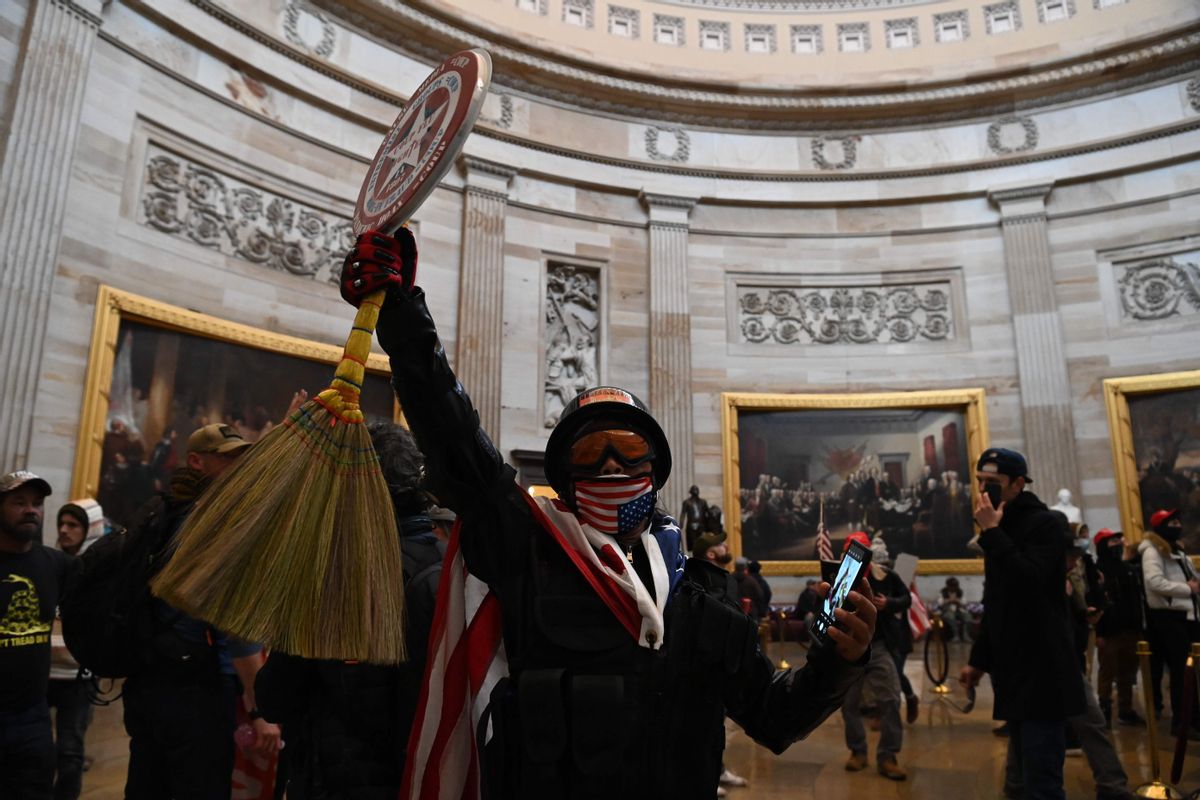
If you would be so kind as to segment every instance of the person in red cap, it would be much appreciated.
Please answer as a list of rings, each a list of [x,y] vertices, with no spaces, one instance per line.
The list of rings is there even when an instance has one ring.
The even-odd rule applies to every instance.
[[[1161,683],[1164,665],[1170,673],[1170,690],[1173,734],[1177,735],[1182,718],[1181,695],[1190,643],[1200,641],[1200,629],[1197,596],[1200,592],[1200,580],[1181,544],[1183,529],[1179,510],[1158,510],[1151,515],[1145,538],[1138,544],[1148,616],[1147,625],[1152,654],[1151,665],[1156,712],[1162,713]],[[1200,740],[1200,720],[1193,705],[1191,737]]]
[[[845,726],[845,742],[851,754],[844,767],[848,771],[861,771],[868,766],[867,741],[861,711],[863,686],[869,686],[880,714],[880,735],[876,758],[878,773],[891,780],[903,781],[908,775],[898,764],[897,758],[903,742],[903,728],[900,715],[901,687],[894,653],[899,645],[899,634],[896,614],[905,614],[903,624],[907,625],[907,612],[912,602],[911,595],[899,577],[882,564],[872,562],[868,577],[877,611],[877,622],[865,679],[850,689],[842,706],[842,714]],[[870,537],[865,532],[855,531],[848,536],[843,546],[844,554],[853,542],[857,542],[870,549],[872,545]]]
[[[0,784],[0,798],[51,798],[56,757],[47,698],[51,661],[51,632],[57,608],[74,559],[63,552],[43,546],[41,541],[45,498],[51,494],[50,484],[30,471],[21,470],[0,477],[0,677]]]
[[[1145,616],[1141,585],[1135,568],[1125,557],[1125,541],[1122,533],[1104,527],[1093,537],[1097,566],[1103,576],[1103,590],[1107,603],[1107,610],[1094,625],[1099,659],[1098,689],[1100,706],[1111,725],[1112,719],[1112,689],[1115,681],[1117,690],[1117,720],[1124,725],[1141,725],[1145,722],[1133,707],[1133,691],[1138,665],[1135,647],[1144,630]]]
[[[779,753],[814,729],[840,705],[847,690],[859,681],[876,620],[867,586],[851,594],[858,610],[836,616],[845,629],[830,629],[834,644],[810,654],[806,667],[777,672],[758,646],[757,626],[741,609],[727,571],[701,558],[684,558],[679,526],[655,502],[671,471],[671,454],[664,432],[640,400],[625,389],[608,386],[584,390],[566,405],[547,442],[543,470],[558,499],[529,496],[484,431],[468,395],[451,369],[421,289],[414,286],[417,255],[412,233],[402,227],[395,238],[373,230],[361,235],[344,263],[341,294],[356,307],[376,290],[387,289],[375,332],[390,359],[393,385],[426,461],[429,489],[460,518],[459,534],[449,544],[430,647],[430,677],[413,731],[402,797],[419,797],[431,786],[447,787],[475,774],[484,796],[539,798],[709,798],[718,794],[726,713],[759,742]]]

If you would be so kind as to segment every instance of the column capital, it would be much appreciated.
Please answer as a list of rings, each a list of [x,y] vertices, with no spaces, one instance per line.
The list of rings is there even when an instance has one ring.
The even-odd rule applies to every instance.
[[[1004,185],[988,189],[988,200],[999,209],[1002,219],[1007,220],[1014,217],[1027,217],[1033,215],[1044,215],[1046,200],[1054,186],[1054,180],[1040,182]]]
[[[53,0],[54,3],[77,15],[89,23],[98,27],[102,24],[101,14],[105,7],[109,4],[110,0]]]
[[[501,163],[477,157],[464,155],[459,158],[458,164],[463,174],[467,188],[480,190],[500,195],[507,196],[512,179],[520,170]]]
[[[649,191],[643,189],[639,194],[639,199],[648,211],[650,225],[661,224],[688,226],[690,213],[700,198],[694,197],[662,194]]]

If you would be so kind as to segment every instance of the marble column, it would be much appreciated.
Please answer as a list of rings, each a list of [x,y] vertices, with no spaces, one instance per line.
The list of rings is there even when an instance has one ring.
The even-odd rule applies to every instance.
[[[464,192],[462,263],[460,274],[457,351],[455,370],[478,410],[482,427],[499,446],[500,433],[503,326],[503,287],[505,224],[509,184],[516,170],[501,164],[472,157],[464,157],[459,161],[466,180]]]
[[[1007,277],[1015,336],[1026,455],[1038,494],[1051,503],[1059,488],[1069,488],[1076,497],[1081,497],[1063,326],[1058,312],[1049,243],[1045,202],[1053,186],[1052,182],[991,189],[988,196],[1000,211]]]
[[[692,391],[688,259],[687,255],[690,212],[696,199],[643,192],[641,198],[649,213],[650,277],[650,373],[648,405],[663,429],[671,446],[673,461],[671,478],[661,494],[662,502],[670,513],[677,515],[694,477]]]
[[[36,392],[70,175],[91,54],[100,24],[101,0],[34,0],[29,12],[9,133],[0,174],[0,365],[0,473],[28,466]]]

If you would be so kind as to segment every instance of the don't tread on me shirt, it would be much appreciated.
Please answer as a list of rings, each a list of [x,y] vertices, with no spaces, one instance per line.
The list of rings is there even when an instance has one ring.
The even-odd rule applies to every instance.
[[[72,557],[35,543],[29,552],[18,554],[0,553],[0,676],[0,712],[22,711],[44,700],[47,692],[51,655],[50,632]]]

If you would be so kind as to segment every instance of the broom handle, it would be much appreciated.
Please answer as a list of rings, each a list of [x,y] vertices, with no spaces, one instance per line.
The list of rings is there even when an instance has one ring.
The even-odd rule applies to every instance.
[[[370,352],[373,334],[376,326],[386,290],[379,290],[367,296],[360,304],[350,333],[347,339],[342,356],[329,389],[318,396],[333,406],[333,410],[347,422],[363,422],[363,417],[358,405],[366,371],[366,362]]]

